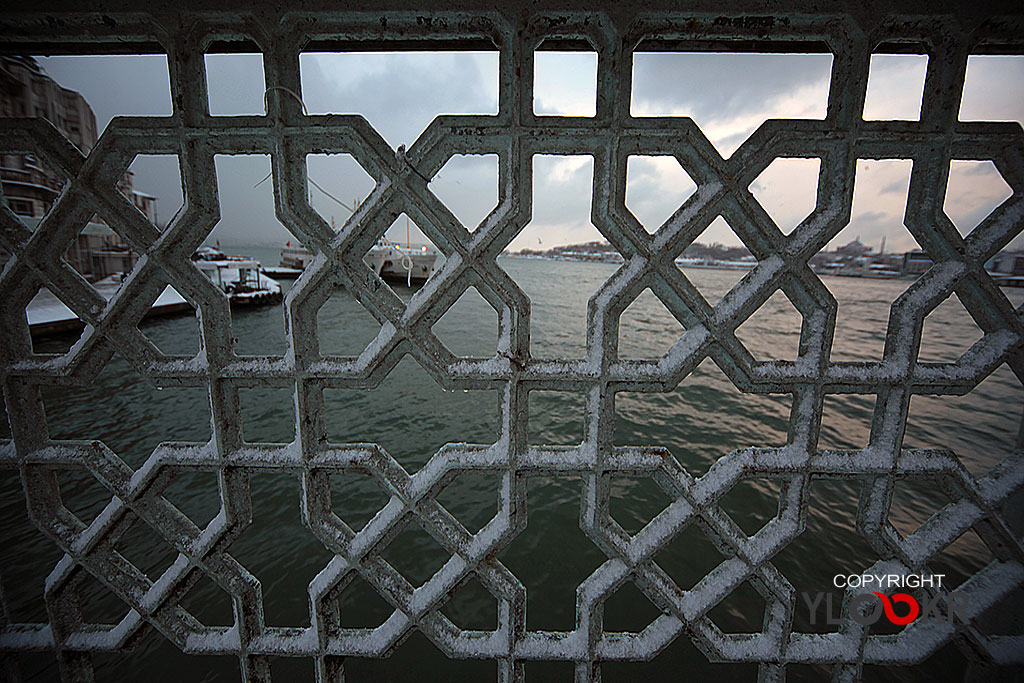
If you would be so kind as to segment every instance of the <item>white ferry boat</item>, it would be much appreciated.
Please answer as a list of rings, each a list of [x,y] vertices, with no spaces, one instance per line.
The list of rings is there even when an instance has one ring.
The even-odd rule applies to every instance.
[[[231,304],[251,306],[278,303],[282,301],[282,290],[280,284],[262,272],[260,261],[244,256],[229,256],[212,247],[202,247],[193,255],[192,259],[196,266],[229,297]]]
[[[438,253],[436,249],[427,246],[415,247],[402,246],[397,243],[379,240],[364,257],[364,261],[381,279],[404,283],[408,286],[425,282],[434,272],[438,259]],[[314,255],[302,245],[287,245],[282,248],[280,267],[263,271],[273,277],[289,279],[298,277],[306,266],[313,260]]]

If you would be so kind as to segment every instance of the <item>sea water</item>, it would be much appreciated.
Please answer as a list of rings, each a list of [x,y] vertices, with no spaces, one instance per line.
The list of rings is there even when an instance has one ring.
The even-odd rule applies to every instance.
[[[672,391],[661,393],[620,392],[616,397],[615,444],[665,446],[694,478],[737,447],[785,444],[792,396],[743,394],[711,360],[705,360]],[[326,389],[326,426],[331,442],[377,442],[410,473],[418,471],[445,442],[494,443],[500,430],[498,390],[445,391],[408,355],[374,390]],[[162,441],[206,442],[210,437],[209,402],[205,388],[154,388],[116,356],[91,386],[47,387],[43,392],[50,434],[55,439],[100,439],[133,468],[139,467]],[[528,480],[528,525],[497,557],[527,588],[527,629],[565,631],[575,628],[576,587],[607,558],[580,530],[581,480],[577,477],[538,477]],[[268,626],[309,626],[309,583],[332,556],[301,522],[299,477],[268,472],[249,476],[254,519],[228,551],[260,580]],[[952,449],[978,477],[1013,451],[1024,398],[1021,383],[1004,364],[965,397],[913,397],[904,445]],[[855,528],[861,485],[855,481],[812,481],[805,531],[771,561],[798,590],[828,590],[833,575],[857,573],[877,561],[877,554]],[[617,265],[504,258],[498,262],[531,299],[531,355],[535,358],[581,358],[586,352],[586,303]],[[10,621],[45,622],[44,580],[62,554],[28,522],[17,472],[5,471],[0,492],[0,565]],[[833,360],[879,360],[882,354],[890,305],[910,281],[823,277],[839,304]],[[239,680],[237,657],[186,657],[153,630],[131,653],[95,655],[98,680]],[[497,666],[490,661],[450,661],[421,634],[415,632],[388,660],[347,659],[348,680],[493,680]],[[719,676],[755,679],[756,665],[713,665],[683,634],[650,663],[604,663],[604,681]],[[682,327],[649,290],[622,314],[618,355],[624,358],[658,358],[682,336]],[[356,355],[376,336],[381,324],[344,289],[335,290],[317,315],[321,354]],[[456,356],[492,356],[497,342],[497,313],[472,289],[432,329]],[[585,397],[580,391],[535,391],[529,395],[529,443],[575,445],[583,440]],[[801,314],[778,293],[736,333],[756,359],[794,359],[798,351]],[[291,387],[257,386],[240,391],[245,440],[280,444],[294,439],[295,419]],[[868,444],[874,395],[827,396],[818,446],[857,449]],[[955,300],[940,305],[925,323],[921,358],[952,362],[982,334]],[[724,559],[698,528],[691,526],[656,556],[656,562],[686,590]],[[286,346],[282,305],[231,311],[237,354],[282,355]],[[499,504],[497,477],[463,475],[446,487],[439,500],[473,533],[490,519]],[[612,481],[611,515],[628,533],[635,533],[670,501],[651,478],[615,477]],[[392,543],[383,556],[418,587],[448,560],[448,553],[414,521]],[[778,513],[779,481],[754,477],[740,481],[722,500],[722,508],[749,534]],[[364,475],[336,475],[331,482],[334,511],[357,531],[388,501],[386,495]],[[898,485],[889,520],[905,535],[949,500],[930,482],[906,481]],[[201,526],[219,511],[218,482],[212,473],[181,474],[165,495]],[[723,632],[760,632],[765,601],[747,582],[708,614]],[[629,582],[604,605],[605,631],[640,631],[661,612]],[[494,630],[498,603],[474,578],[442,609],[461,628]],[[139,521],[116,546],[154,581],[177,554]],[[196,353],[200,343],[195,318],[181,317],[143,321],[141,331],[167,353]],[[393,609],[359,579],[342,596],[342,626],[363,627],[380,625]],[[980,568],[991,557],[978,537],[968,531],[931,566],[957,583]],[[109,501],[111,495],[86,475],[61,473],[63,501],[88,524]],[[865,667],[866,680],[926,680],[964,668],[964,658],[950,645],[918,667],[884,670]],[[207,625],[233,624],[230,598],[204,577],[181,604]],[[114,624],[128,611],[98,580],[87,576],[82,588],[85,620]],[[741,271],[687,268],[683,271],[712,306],[745,273]],[[272,672],[284,680],[311,679],[312,661],[272,657]],[[529,680],[570,680],[572,663],[527,663]],[[44,681],[58,677],[51,654],[26,655],[26,673]],[[789,667],[789,680],[814,680],[829,674],[826,667]],[[75,338],[37,341],[39,351],[66,350]],[[275,264],[276,252],[250,247],[244,252]],[[1024,290],[1003,290],[1015,308],[1024,303]],[[817,627],[797,620],[793,628],[814,633]],[[397,295],[408,300],[414,290],[395,285]]]

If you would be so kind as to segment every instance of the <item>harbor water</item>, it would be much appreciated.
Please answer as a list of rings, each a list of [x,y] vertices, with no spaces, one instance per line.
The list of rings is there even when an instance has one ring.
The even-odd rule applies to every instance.
[[[708,359],[672,391],[661,394],[619,393],[616,398],[615,444],[664,446],[695,478],[737,447],[785,444],[792,396],[744,394]],[[443,391],[411,357],[406,357],[375,390],[326,390],[326,424],[332,442],[377,442],[413,474],[447,442],[492,443],[498,434],[498,391]],[[154,388],[116,356],[91,386],[46,387],[43,394],[50,434],[55,439],[100,439],[135,469],[161,441],[206,442],[210,437],[209,398],[201,388]],[[576,587],[607,558],[579,529],[581,479],[540,477],[529,480],[528,527],[497,556],[527,588],[527,629],[563,632],[575,628]],[[261,582],[268,626],[309,626],[308,584],[332,556],[301,522],[299,479],[281,474],[252,474],[253,522],[229,550]],[[1004,364],[965,397],[913,397],[904,445],[953,449],[974,476],[981,476],[1013,451],[1024,403],[1021,382]],[[861,573],[879,558],[855,527],[861,488],[855,480],[812,481],[806,529],[771,561],[799,591],[832,590],[833,575]],[[532,300],[531,354],[538,359],[583,356],[587,300],[616,269],[616,265],[505,258],[498,261]],[[44,582],[62,554],[29,523],[17,472],[5,470],[0,485],[0,566],[9,621],[45,622]],[[833,360],[881,359],[890,304],[911,282],[824,277],[840,304]],[[131,653],[95,655],[98,681],[239,681],[236,657],[186,657],[154,631]],[[348,681],[494,680],[497,665],[488,661],[450,661],[421,634],[415,633],[387,660],[348,659]],[[704,679],[756,680],[756,665],[713,664],[684,634],[651,662],[604,664],[604,681]],[[627,358],[658,358],[680,337],[681,327],[648,290],[621,317],[620,355]],[[472,289],[433,328],[455,355],[493,355],[497,336],[497,313]],[[357,355],[381,326],[346,290],[337,289],[318,314],[322,354]],[[801,316],[778,293],[736,333],[756,358],[796,358]],[[579,444],[583,438],[583,393],[536,391],[530,397],[529,440],[537,444]],[[295,418],[291,392],[283,387],[242,389],[243,432],[249,442],[287,442],[293,439]],[[859,448],[868,443],[874,396],[852,395],[826,398],[820,440],[821,448]],[[939,306],[925,322],[921,358],[953,361],[982,335],[956,299]],[[439,500],[473,533],[497,510],[499,481],[489,476],[462,476],[445,489]],[[413,585],[420,585],[449,558],[443,548],[414,522],[383,554]],[[238,354],[281,354],[285,347],[282,305],[232,311]],[[693,525],[655,559],[686,590],[724,558]],[[722,508],[749,534],[778,513],[779,484],[768,478],[743,479],[722,501]],[[633,534],[669,502],[653,480],[620,478],[612,482],[611,515]],[[388,500],[365,476],[351,475],[332,479],[334,511],[356,530]],[[889,519],[901,534],[909,534],[948,499],[930,482],[908,481],[898,484]],[[886,670],[865,666],[864,680],[916,681],[961,679],[966,662],[955,646],[947,646],[919,666]],[[189,473],[176,479],[166,496],[201,526],[220,509],[215,476]],[[708,614],[726,632],[761,631],[765,601],[747,582]],[[629,582],[605,604],[605,631],[639,631],[661,612]],[[474,578],[442,610],[463,629],[495,629],[497,602]],[[116,547],[154,580],[176,558],[169,546],[137,522]],[[979,537],[968,531],[930,567],[954,587],[992,558]],[[177,317],[142,322],[142,332],[167,353],[194,353],[200,346],[195,318]],[[359,579],[342,595],[342,626],[377,626],[392,609]],[[64,504],[88,524],[111,498],[88,476],[61,474]],[[208,625],[232,624],[230,599],[205,577],[181,604]],[[91,576],[83,589],[86,621],[116,623],[127,609]],[[738,271],[687,268],[683,271],[713,305],[744,273]],[[272,673],[281,680],[312,680],[312,661],[273,658]],[[571,681],[572,663],[528,663],[527,680]],[[24,655],[29,680],[57,680],[52,654]],[[787,667],[788,680],[827,680],[828,667]],[[36,342],[38,351],[66,350],[75,338],[55,337]],[[231,249],[276,264],[274,249]],[[837,627],[806,624],[798,614],[793,630],[823,632]],[[1016,308],[1024,304],[1024,290],[1002,290]],[[413,290],[394,286],[407,299]]]

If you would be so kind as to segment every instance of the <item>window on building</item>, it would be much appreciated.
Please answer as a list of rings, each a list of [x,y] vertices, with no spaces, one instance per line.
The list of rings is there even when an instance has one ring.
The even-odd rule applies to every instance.
[[[34,214],[32,202],[23,200],[10,199],[9,204],[12,211],[16,214],[24,216],[31,216]]]

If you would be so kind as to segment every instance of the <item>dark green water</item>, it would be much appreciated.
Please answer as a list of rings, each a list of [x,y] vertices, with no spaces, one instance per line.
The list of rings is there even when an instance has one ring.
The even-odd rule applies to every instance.
[[[736,447],[785,444],[791,397],[744,395],[708,360],[671,393],[617,395],[616,444],[666,446],[694,477]],[[375,391],[326,391],[327,425],[332,442],[377,441],[410,472],[417,471],[446,442],[492,443],[497,435],[499,396],[493,391],[443,392],[411,358],[406,358]],[[162,441],[207,441],[211,435],[207,395],[202,389],[154,389],[116,358],[91,387],[47,388],[44,398],[52,437],[61,439],[100,438],[134,468]],[[498,556],[528,588],[527,627],[531,630],[570,630],[574,627],[575,587],[606,559],[579,529],[580,480],[571,478],[535,478],[529,482],[528,527]],[[252,475],[253,522],[229,551],[261,581],[269,626],[309,625],[307,585],[331,557],[301,522],[299,480],[288,475]],[[984,473],[1012,451],[1024,401],[1021,383],[1003,365],[967,397],[913,398],[905,445],[953,448],[976,476]],[[772,561],[798,590],[826,590],[836,573],[858,573],[878,558],[854,528],[859,490],[855,483],[822,481],[813,484],[806,531]],[[500,262],[532,299],[532,356],[579,357],[584,353],[586,301],[616,267],[608,265],[505,259]],[[16,473],[4,472],[0,500],[4,542],[0,552],[5,597],[12,622],[44,621],[43,582],[61,554],[29,524]],[[841,306],[833,359],[880,359],[890,304],[908,282],[826,278]],[[238,680],[236,658],[186,657],[153,633],[130,655],[97,655],[97,680]],[[495,677],[491,662],[450,662],[424,637],[416,633],[387,660],[351,660],[345,665],[350,680],[486,680]],[[756,665],[713,665],[683,636],[650,663],[603,665],[604,680],[677,680],[683,671],[697,680],[715,675],[754,681]],[[439,321],[434,330],[456,355],[491,356],[496,343],[496,313],[473,291]],[[649,291],[623,314],[620,356],[639,358],[657,357],[679,338],[680,327]],[[583,438],[584,396],[574,392],[533,392],[530,402],[529,441],[539,444],[578,444]],[[800,318],[789,302],[777,295],[737,332],[756,358],[792,358],[796,355]],[[322,353],[356,355],[380,327],[347,292],[338,289],[319,312]],[[244,437],[251,442],[291,441],[295,417],[288,389],[256,388],[242,391]],[[952,361],[981,335],[956,301],[943,303],[926,321],[922,358]],[[873,396],[827,398],[820,447],[862,447],[868,442]],[[691,527],[657,556],[657,561],[685,590],[723,559],[708,541]],[[414,523],[383,555],[416,586],[449,559],[443,549]],[[496,510],[498,481],[482,476],[457,478],[440,501],[473,532]],[[282,353],[285,343],[281,306],[232,313],[239,354]],[[767,478],[741,481],[722,501],[723,508],[750,534],[777,512],[779,486]],[[613,482],[612,514],[628,532],[636,532],[669,501],[650,479]],[[331,481],[335,511],[353,528],[360,529],[387,500],[365,477],[340,476]],[[497,603],[475,580],[458,592],[442,611],[463,628],[494,629]],[[215,478],[196,474],[178,478],[166,495],[201,526],[218,510]],[[746,583],[709,613],[725,632],[760,631],[764,602]],[[606,602],[605,629],[639,631],[660,612],[630,583]],[[944,503],[942,495],[922,484],[900,485],[889,519],[907,534]],[[142,528],[132,528],[118,547],[154,580],[175,558],[169,547]],[[947,549],[933,568],[959,582],[991,557],[979,538],[970,531]],[[867,680],[923,680],[962,676],[963,658],[949,646],[918,668],[864,672]],[[343,626],[377,626],[391,613],[385,602],[357,580],[343,595]],[[191,353],[199,348],[195,320],[176,318],[142,323],[143,332],[166,352]],[[220,625],[232,622],[229,599],[211,581],[203,580],[182,603],[205,624]],[[79,476],[62,478],[64,502],[88,524],[110,499],[100,486]],[[92,578],[82,607],[89,622],[115,623],[127,610]],[[687,269],[686,274],[713,304],[744,273]],[[530,680],[571,680],[571,663],[535,663],[525,669]],[[311,679],[311,662],[278,658],[271,665],[281,680]],[[26,672],[41,681],[57,678],[51,655],[25,656]],[[827,678],[827,668],[790,667],[790,681]],[[67,348],[74,339],[53,339],[39,344],[40,351]],[[277,262],[272,250],[246,249],[266,263]],[[1003,290],[1016,307],[1024,303],[1024,290]]]

